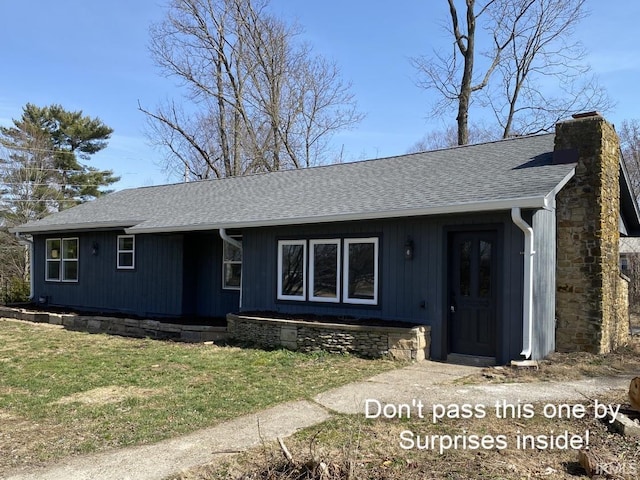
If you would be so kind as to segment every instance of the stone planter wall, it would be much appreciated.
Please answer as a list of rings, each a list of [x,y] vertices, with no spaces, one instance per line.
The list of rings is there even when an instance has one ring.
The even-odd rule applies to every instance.
[[[69,330],[84,331],[91,333],[102,333],[143,338],[165,339],[188,342],[200,342],[221,340],[226,338],[226,328],[200,325],[187,325],[166,323],[155,320],[133,319],[113,317],[91,316],[38,312],[21,309],[0,306],[0,317],[59,325]]]
[[[421,361],[429,357],[430,347],[430,326],[420,326],[409,328],[357,325],[351,325],[265,318],[230,314],[227,317],[227,331],[229,339],[255,344],[267,348],[283,347],[306,352],[323,350],[332,353],[350,353],[366,357],[375,358],[386,356],[396,359]]]

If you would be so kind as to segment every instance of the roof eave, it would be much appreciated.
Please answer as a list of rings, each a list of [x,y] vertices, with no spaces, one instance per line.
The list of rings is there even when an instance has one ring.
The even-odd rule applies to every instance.
[[[31,226],[26,224],[8,229],[11,233],[30,234],[57,232],[76,231],[121,228],[124,229],[130,227],[142,222],[142,220],[138,221],[129,221],[125,222],[121,221],[95,222],[87,222],[51,225],[52,224],[38,225],[38,224]]]
[[[432,207],[426,208],[394,210],[381,212],[377,211],[307,217],[285,218],[266,220],[260,220],[240,222],[208,223],[156,227],[134,226],[126,229],[126,234],[172,233],[177,232],[216,230],[222,228],[236,229],[293,225],[326,223],[411,217],[480,212],[505,211],[515,207],[527,209],[536,209],[545,208],[548,202],[547,195],[536,196],[468,203]]]

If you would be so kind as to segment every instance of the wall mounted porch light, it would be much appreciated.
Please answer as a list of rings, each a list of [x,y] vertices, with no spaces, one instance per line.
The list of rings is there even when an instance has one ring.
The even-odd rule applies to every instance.
[[[407,239],[404,245],[404,254],[405,260],[411,260],[413,259],[414,251],[414,244],[411,238],[412,237],[407,237]]]

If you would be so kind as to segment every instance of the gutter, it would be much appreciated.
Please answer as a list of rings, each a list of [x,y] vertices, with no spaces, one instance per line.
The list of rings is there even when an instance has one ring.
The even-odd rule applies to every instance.
[[[80,231],[104,229],[124,229],[129,228],[145,221],[146,220],[128,220],[126,221],[101,221],[58,224],[45,223],[41,224],[36,223],[34,224],[27,223],[19,226],[10,228],[9,232],[14,234],[37,233],[49,233],[73,231]]]
[[[228,235],[225,228],[219,228],[219,234],[222,240],[234,246],[239,249],[242,255],[242,243],[239,241],[233,238]],[[241,266],[240,281],[239,309],[242,309],[242,301],[243,283],[243,279],[244,275],[242,273],[243,269]]]
[[[34,297],[34,266],[35,262],[34,257],[34,251],[33,240],[26,237],[17,232],[15,234],[18,242],[22,245],[28,246],[29,250],[29,274],[30,288],[29,301],[32,301]]]
[[[187,231],[202,231],[231,228],[235,229],[325,223],[367,220],[377,220],[391,218],[401,218],[417,216],[426,216],[446,214],[464,214],[472,212],[485,212],[510,210],[513,206],[528,209],[535,209],[546,208],[549,201],[546,195],[534,196],[477,202],[470,202],[430,207],[387,210],[383,211],[375,210],[364,212],[343,213],[327,215],[292,217],[284,217],[268,219],[262,218],[249,219],[242,221],[225,221],[225,223],[207,222],[186,224],[162,225],[154,225],[155,220],[151,219],[125,229],[126,234],[175,233]]]
[[[535,252],[533,248],[534,232],[532,227],[524,221],[521,215],[521,210],[518,206],[511,209],[511,216],[514,223],[517,226],[523,231],[525,237],[524,248],[525,262],[524,260],[523,317],[523,349],[521,354],[526,359],[530,359],[532,352],[533,322],[533,264]]]

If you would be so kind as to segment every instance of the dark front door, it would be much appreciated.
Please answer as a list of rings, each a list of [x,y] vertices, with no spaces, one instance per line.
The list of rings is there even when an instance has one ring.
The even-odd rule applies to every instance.
[[[496,231],[467,231],[451,233],[449,239],[449,288],[448,323],[449,353],[491,357],[496,357],[496,292],[497,266]]]

